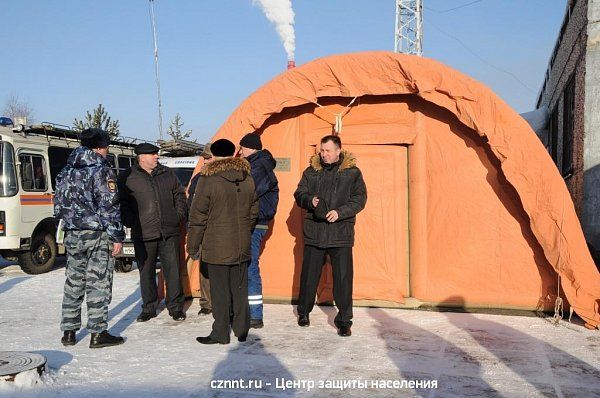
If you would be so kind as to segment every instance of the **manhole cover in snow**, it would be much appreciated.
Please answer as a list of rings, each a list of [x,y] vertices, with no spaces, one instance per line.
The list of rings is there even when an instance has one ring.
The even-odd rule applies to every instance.
[[[44,356],[37,354],[25,352],[9,351],[0,351],[0,376],[14,376],[19,373],[36,368],[40,374],[43,370],[46,363],[46,359]]]

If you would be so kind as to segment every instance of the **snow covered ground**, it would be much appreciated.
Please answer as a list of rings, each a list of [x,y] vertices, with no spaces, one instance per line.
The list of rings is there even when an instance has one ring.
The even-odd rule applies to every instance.
[[[120,397],[140,396],[149,397],[226,397],[303,396],[366,397],[409,396],[426,397],[501,396],[600,397],[600,333],[567,322],[557,326],[543,318],[461,313],[449,313],[356,307],[352,337],[339,338],[333,325],[334,307],[316,307],[312,314],[310,328],[298,328],[293,305],[265,305],[265,328],[251,331],[248,341],[240,344],[233,336],[231,345],[199,345],[194,338],[209,334],[212,318],[197,316],[198,302],[188,301],[187,320],[181,323],[173,322],[164,309],[156,319],[136,324],[135,319],[140,311],[140,297],[137,271],[115,275],[113,300],[110,310],[110,330],[126,337],[126,344],[116,347],[93,350],[88,349],[89,335],[84,329],[77,334],[78,344],[72,347],[63,347],[60,342],[59,319],[65,268],[59,268],[48,274],[33,276],[22,274],[18,266],[0,264],[0,350],[37,352],[48,357],[49,372],[36,385],[27,374],[19,383],[0,381],[0,396],[78,397],[85,396]],[[407,385],[432,386],[435,380],[438,388],[393,388]],[[315,386],[308,391],[311,381]]]

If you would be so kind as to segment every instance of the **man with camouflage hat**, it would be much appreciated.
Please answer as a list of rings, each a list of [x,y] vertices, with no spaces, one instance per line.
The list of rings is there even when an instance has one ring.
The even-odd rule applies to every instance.
[[[109,334],[107,330],[108,307],[112,297],[112,286],[114,266],[114,257],[120,253],[125,235],[122,226],[114,172],[106,159],[110,142],[108,134],[101,129],[86,129],[81,134],[81,146],[75,149],[69,157],[67,165],[56,178],[56,191],[54,199],[54,214],[56,219],[62,221],[65,233],[64,244],[67,256],[66,277],[63,300],[61,330],[63,331],[62,344],[66,346],[76,344],[76,332],[81,326],[81,305],[86,294],[87,296],[88,321],[87,328],[91,334],[90,348],[99,348],[122,344],[123,338]]]

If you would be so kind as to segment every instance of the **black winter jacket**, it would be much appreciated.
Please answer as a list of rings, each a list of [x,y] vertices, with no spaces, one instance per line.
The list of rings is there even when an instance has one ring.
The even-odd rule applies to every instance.
[[[191,209],[191,205],[194,197],[196,188],[198,181],[202,174],[198,173],[192,177],[189,184],[187,191],[187,203],[188,209]]]
[[[137,164],[130,169],[120,174],[118,179],[120,204],[123,221],[125,225],[132,228],[132,240],[137,241],[145,241],[179,235],[181,222],[185,222],[187,218],[187,205],[184,190],[174,172],[169,168],[159,163],[150,175]]]
[[[246,158],[250,164],[251,172],[255,185],[256,193],[259,200],[259,213],[257,221],[257,225],[267,225],[269,221],[274,218],[277,208],[279,197],[279,193],[278,180],[274,173],[276,162],[271,153],[267,150],[260,150]]]
[[[361,172],[356,166],[356,160],[354,156],[346,151],[342,151],[339,161],[331,165],[324,165],[318,154],[311,158],[311,165],[304,171],[300,182],[294,196],[297,204],[307,211],[304,223],[304,244],[321,248],[340,247],[352,247],[354,243],[354,227],[357,213],[365,207],[367,196],[366,188]],[[312,201],[315,196],[325,203],[328,210],[337,210],[339,217],[333,224],[316,216]]]

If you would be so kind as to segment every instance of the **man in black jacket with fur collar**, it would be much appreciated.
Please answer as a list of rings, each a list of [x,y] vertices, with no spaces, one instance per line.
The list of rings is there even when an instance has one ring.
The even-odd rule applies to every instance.
[[[335,321],[340,336],[346,337],[351,335],[353,270],[352,248],[354,244],[354,227],[357,213],[365,207],[367,196],[366,188],[361,172],[356,165],[356,158],[346,151],[342,151],[341,139],[333,134],[321,138],[320,152],[311,158],[310,166],[305,170],[294,196],[297,204],[307,211],[304,223],[304,251],[300,285],[300,292],[297,309],[299,326],[310,326],[309,314],[313,309],[316,293],[326,253],[330,255],[333,274],[333,284],[334,298],[338,311]]]
[[[187,220],[187,205],[184,190],[174,172],[169,168],[158,163],[158,147],[148,143],[142,143],[135,147],[138,162],[119,176],[119,192],[122,218],[125,225],[132,228],[132,238],[134,242],[135,255],[140,273],[140,284],[142,299],[142,313],[137,317],[137,322],[145,322],[156,316],[158,297],[156,278],[156,263],[159,256],[166,284],[165,304],[170,314],[175,321],[184,321],[187,315],[183,312],[184,296],[179,275],[180,224]]]

